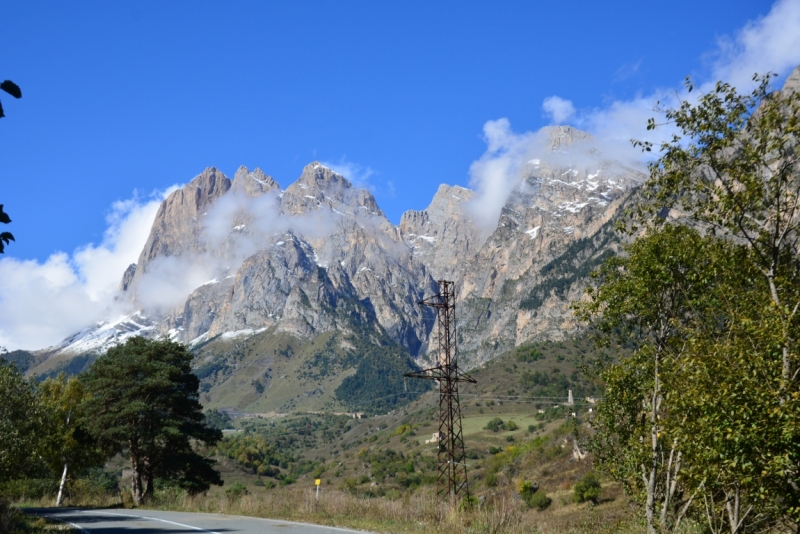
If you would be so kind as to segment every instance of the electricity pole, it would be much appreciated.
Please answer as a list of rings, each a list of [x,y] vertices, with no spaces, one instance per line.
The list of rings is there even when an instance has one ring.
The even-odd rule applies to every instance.
[[[419,305],[434,307],[437,311],[438,351],[437,365],[419,372],[405,374],[406,377],[435,380],[439,386],[439,419],[437,469],[437,494],[441,497],[447,496],[454,498],[462,493],[469,499],[467,471],[458,388],[460,382],[477,383],[472,377],[458,371],[454,282],[441,280],[437,282],[439,291],[436,295],[419,301]]]

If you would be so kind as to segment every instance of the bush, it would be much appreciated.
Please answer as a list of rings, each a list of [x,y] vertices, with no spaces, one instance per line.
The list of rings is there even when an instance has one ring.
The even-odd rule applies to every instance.
[[[573,501],[579,503],[580,503],[589,501],[596,505],[602,490],[601,485],[594,472],[589,472],[575,485],[573,495]]]
[[[119,485],[119,478],[117,474],[106,471],[101,468],[92,468],[87,472],[87,477],[92,485],[100,491],[107,494],[114,495],[118,494],[120,490]]]
[[[249,494],[249,492],[244,484],[240,482],[236,482],[229,488],[225,491],[225,495],[231,500],[237,499]]]
[[[521,362],[530,363],[537,361],[544,358],[544,354],[534,348],[526,349],[519,350],[516,354],[516,359]]]
[[[543,489],[534,493],[531,496],[526,502],[530,507],[535,508],[540,511],[542,511],[549,507],[553,500],[547,496]]]
[[[503,426],[503,428],[507,431],[513,431],[518,429],[519,428],[517,424],[513,421],[508,420]]]
[[[34,479],[30,478],[9,480],[0,485],[0,496],[11,500],[15,499],[24,500],[29,499],[36,500],[46,498],[55,498],[58,491],[59,481],[54,477],[43,479]]]
[[[539,487],[537,483],[529,481],[523,479],[518,482],[516,488],[518,493],[526,502],[537,492]]]
[[[484,428],[485,430],[489,430],[493,432],[498,432],[504,428],[504,421],[500,418],[495,418],[490,420]]]
[[[176,479],[172,479],[156,478],[154,481],[154,504],[158,505],[160,503],[173,503],[181,500],[187,496],[187,491],[181,487],[181,481]]]
[[[491,446],[488,451],[490,454],[494,455],[499,453],[502,452],[502,449],[494,446]]]

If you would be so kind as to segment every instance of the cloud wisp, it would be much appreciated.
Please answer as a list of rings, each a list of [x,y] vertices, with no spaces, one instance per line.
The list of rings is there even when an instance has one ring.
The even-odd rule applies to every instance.
[[[368,190],[375,193],[375,186],[371,181],[374,176],[376,176],[376,172],[369,166],[364,166],[354,162],[348,161],[344,156],[337,162],[319,162],[324,166],[343,176],[352,183],[354,187]]]
[[[570,120],[574,115],[576,110],[572,102],[564,99],[558,96],[552,96],[544,99],[542,107],[546,115],[550,117],[552,124],[559,125],[563,124]]]

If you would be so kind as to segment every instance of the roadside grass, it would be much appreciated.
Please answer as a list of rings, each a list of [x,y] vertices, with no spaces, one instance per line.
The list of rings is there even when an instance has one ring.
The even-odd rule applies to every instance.
[[[62,531],[69,532],[74,531],[69,525],[52,520],[40,517],[25,514],[18,506],[13,506],[3,501],[0,501],[0,533],[7,534],[42,534]]]
[[[549,533],[579,534],[598,533],[637,533],[645,531],[632,518],[617,506],[581,506],[570,503],[568,511],[559,506],[541,512],[531,509],[509,488],[504,488],[487,497],[483,504],[467,507],[461,503],[439,502],[432,487],[394,498],[361,496],[337,489],[324,489],[318,502],[313,489],[293,488],[282,491],[262,492],[231,499],[219,494],[192,497],[184,494],[158,495],[151,505],[153,509],[217,513],[289,520],[377,532],[406,533],[476,534],[481,533]],[[554,493],[555,498],[565,497]]]
[[[247,493],[234,498],[223,491],[233,484],[229,479],[226,486],[201,495],[192,496],[177,488],[167,488],[156,491],[154,498],[145,509],[226,514],[294,521],[376,532],[404,534],[412,533],[469,534],[521,533],[564,534],[614,533],[629,534],[644,532],[628,508],[622,505],[619,498],[603,498],[598,506],[572,503],[570,489],[547,491],[554,503],[542,512],[528,507],[509,484],[479,493],[484,500],[468,507],[461,502],[442,502],[436,497],[435,488],[427,486],[410,493],[391,493],[384,496],[373,496],[368,487],[347,491],[332,485],[323,484],[318,501],[312,482],[271,489],[249,485]],[[125,491],[115,496],[72,492],[68,506],[134,508],[129,492]],[[29,499],[16,503],[22,507],[53,507],[52,495],[36,499]],[[604,488],[604,495],[615,495],[618,487]],[[18,530],[14,534],[44,532],[36,529]]]

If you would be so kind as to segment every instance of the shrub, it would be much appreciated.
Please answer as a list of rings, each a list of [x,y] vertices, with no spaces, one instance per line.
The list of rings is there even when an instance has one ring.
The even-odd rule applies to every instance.
[[[87,474],[90,484],[95,487],[98,491],[114,495],[119,494],[119,479],[116,474],[106,471],[101,468],[91,468]]]
[[[480,503],[479,499],[475,495],[470,495],[464,497],[458,504],[458,511],[463,512],[478,507]]]
[[[517,424],[513,421],[508,420],[503,426],[503,428],[507,431],[513,431],[518,429],[519,428]]]
[[[237,499],[249,494],[249,492],[244,484],[240,482],[235,482],[225,491],[225,495],[231,500]]]
[[[530,363],[537,361],[543,358],[544,354],[534,348],[528,349],[519,350],[516,355],[516,359],[521,362]]]
[[[485,430],[489,430],[493,432],[498,432],[504,428],[504,421],[500,418],[495,418],[490,420],[484,428]]]
[[[589,472],[575,485],[573,493],[573,501],[579,503],[580,503],[589,501],[596,505],[602,490],[601,485],[594,472]]]
[[[43,479],[17,479],[4,482],[0,487],[0,496],[10,499],[18,499],[22,500],[31,499],[54,498],[58,490],[59,481],[54,477]]]
[[[490,454],[494,455],[499,453],[502,452],[502,449],[497,447],[491,446],[488,451]]]
[[[536,491],[537,492],[539,487],[537,483],[529,481],[523,479],[518,482],[516,488],[518,493],[527,503]]]
[[[526,501],[529,506],[538,510],[542,511],[549,507],[553,500],[547,496],[544,490],[533,493],[529,500]]]

